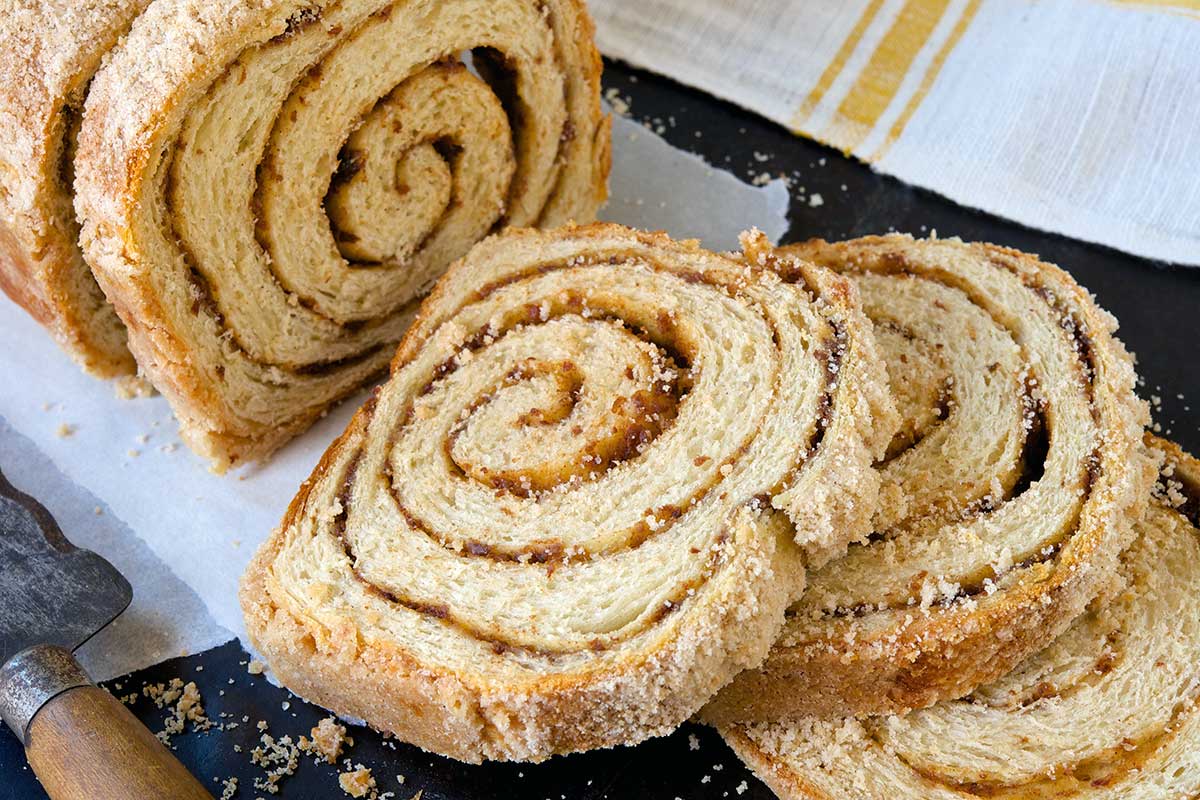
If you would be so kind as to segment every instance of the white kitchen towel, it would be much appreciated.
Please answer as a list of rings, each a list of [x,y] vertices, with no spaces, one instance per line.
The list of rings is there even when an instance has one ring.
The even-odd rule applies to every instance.
[[[1200,0],[1040,0],[589,0],[604,54],[670,77],[761,114],[792,130],[850,153],[885,173],[974,207],[1038,228],[1168,261],[1200,265]]]

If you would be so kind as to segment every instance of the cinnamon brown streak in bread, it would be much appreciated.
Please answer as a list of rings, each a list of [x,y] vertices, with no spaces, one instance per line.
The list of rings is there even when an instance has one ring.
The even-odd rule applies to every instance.
[[[783,623],[783,610],[803,590],[805,558],[819,563],[867,532],[879,481],[870,463],[881,456],[894,427],[884,371],[850,281],[798,261],[788,281],[766,266],[771,250],[761,235],[748,237],[745,262],[708,253],[696,245],[606,224],[549,232],[511,231],[482,242],[437,285],[396,355],[391,378],[326,454],[246,573],[241,596],[249,634],[286,686],[314,701],[453,758],[541,760],[554,754],[629,743],[670,732],[738,672],[760,662]]]
[[[75,181],[83,249],[102,287],[129,329],[129,345],[145,373],[172,404],[188,445],[221,467],[264,457],[386,366],[421,295],[447,266],[483,237],[504,225],[549,226],[592,218],[604,196],[609,160],[609,127],[599,108],[600,62],[587,13],[579,0],[376,0],[252,2],[238,0],[157,0],[146,9],[91,84],[79,137]]]
[[[1171,443],[1151,439],[1150,446],[1167,451],[1166,465],[1147,514],[1136,526],[1137,540],[1121,559],[1117,591],[1076,620],[1061,637],[1001,679],[977,689],[962,700],[945,701],[905,716],[839,722],[814,720],[728,728],[723,733],[735,750],[784,800],[916,800],[1075,798],[1082,800],[1159,800],[1200,797],[1200,517],[1200,464]]]
[[[763,667],[740,676],[704,711],[708,719],[724,723],[815,715],[834,716],[906,711],[958,696],[1001,675],[1062,632],[1111,579],[1120,552],[1132,539],[1132,522],[1144,507],[1154,469],[1141,450],[1141,434],[1148,412],[1135,395],[1132,362],[1112,333],[1116,325],[1067,274],[1028,255],[990,245],[892,235],[832,244],[813,242],[783,250],[821,263],[856,281],[885,357],[904,423],[878,468],[884,482],[872,540],[809,576],[809,591],[788,613],[788,625]]]

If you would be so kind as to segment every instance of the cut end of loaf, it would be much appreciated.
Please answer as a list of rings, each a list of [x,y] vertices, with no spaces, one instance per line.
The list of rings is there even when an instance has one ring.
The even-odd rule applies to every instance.
[[[384,369],[408,325],[416,302],[448,265],[493,231],[508,226],[547,226],[593,218],[605,194],[609,162],[608,125],[599,104],[600,60],[585,7],[576,0],[488,4],[484,15],[468,3],[395,7],[375,1],[249,4],[235,0],[164,0],[150,4],[131,0],[94,15],[113,35],[94,42],[94,79],[81,61],[67,78],[86,107],[81,123],[46,147],[72,150],[74,170],[55,208],[83,221],[76,261],[93,290],[95,312],[129,328],[129,347],[147,378],[164,394],[180,419],[184,440],[221,470],[266,456]],[[72,309],[56,294],[46,309],[61,316]],[[462,63],[465,46],[476,69]]]

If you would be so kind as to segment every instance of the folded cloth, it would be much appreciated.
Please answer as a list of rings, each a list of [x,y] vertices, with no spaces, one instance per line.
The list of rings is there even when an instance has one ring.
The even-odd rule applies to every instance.
[[[1200,28],[1200,1],[1154,0],[1027,2],[1020,0],[646,0],[590,0],[603,53],[659,73],[750,109],[799,133],[851,153],[881,171],[954,200],[1028,225],[1157,259],[1200,265]]]

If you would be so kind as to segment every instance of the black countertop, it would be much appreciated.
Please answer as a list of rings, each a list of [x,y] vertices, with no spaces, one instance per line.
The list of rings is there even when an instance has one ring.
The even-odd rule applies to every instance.
[[[765,172],[788,175],[794,184],[788,241],[817,237],[839,239],[894,230],[989,241],[1035,253],[1071,271],[1122,322],[1120,336],[1137,354],[1144,398],[1157,398],[1155,414],[1164,434],[1200,454],[1200,347],[1194,326],[1200,313],[1200,269],[1174,268],[1100,247],[1033,230],[968,209],[876,173],[837,152],[794,135],[747,112],[671,82],[621,65],[608,63],[604,84],[630,101],[630,114],[641,120],[675,120],[662,126],[665,139],[743,177]],[[351,728],[355,743],[346,756],[372,769],[381,790],[407,800],[421,790],[423,800],[647,798],[651,800],[736,798],[758,800],[773,796],[739,762],[713,731],[690,723],[671,736],[624,748],[553,759],[542,765],[496,764],[472,767],[431,755],[363,728]],[[224,779],[238,778],[237,798],[266,797],[253,783],[265,773],[249,758],[261,735],[260,719],[274,737],[306,734],[326,713],[247,673],[248,656],[233,642],[207,652],[169,661],[118,680],[109,685],[119,696],[176,678],[197,683],[210,719],[227,724],[226,730],[179,734],[172,742],[178,757],[219,796]],[[45,798],[14,737],[0,730],[0,799]],[[338,787],[335,767],[305,757],[293,775],[282,780],[278,797],[296,800],[346,796]],[[153,730],[161,730],[167,713],[143,697],[132,708]],[[820,193],[823,203],[814,208],[800,198]],[[755,152],[770,156],[764,163],[754,158]]]

